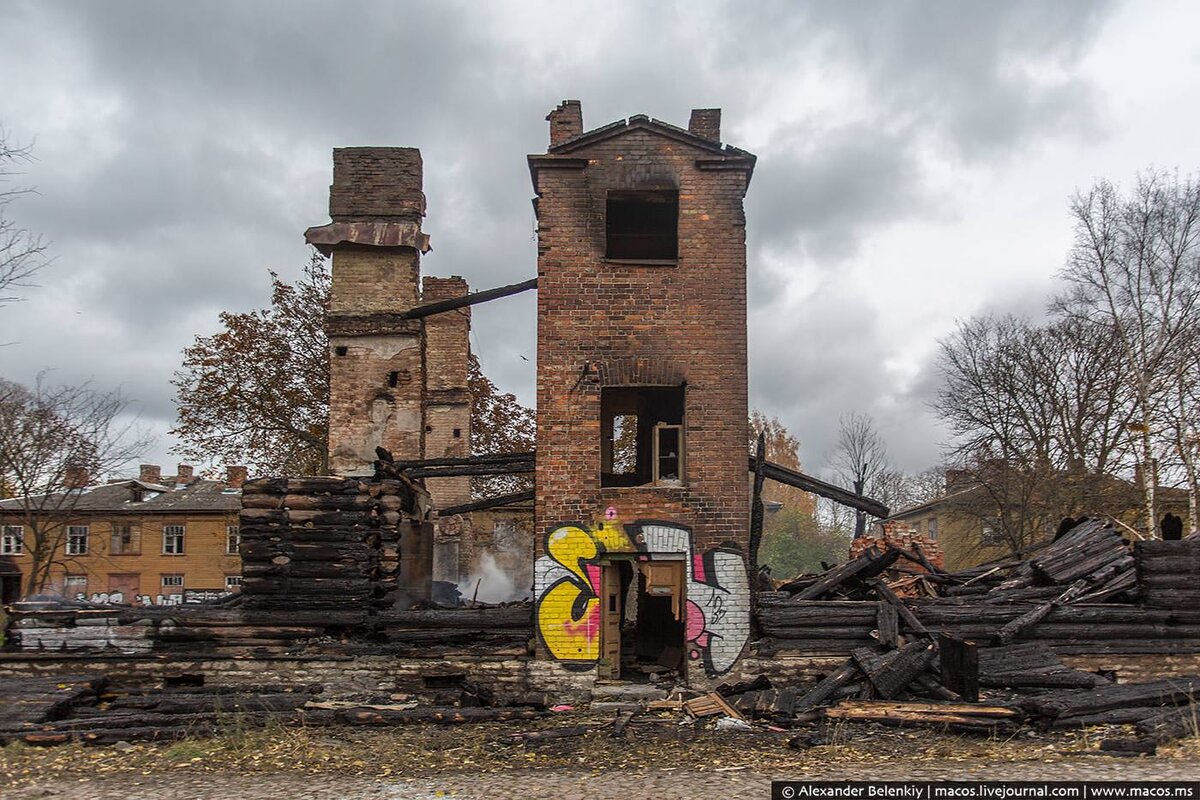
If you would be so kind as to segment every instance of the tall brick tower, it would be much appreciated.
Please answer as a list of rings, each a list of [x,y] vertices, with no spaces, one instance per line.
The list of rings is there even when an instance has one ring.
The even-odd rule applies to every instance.
[[[332,258],[332,297],[326,324],[330,347],[329,459],[331,472],[342,475],[370,475],[377,445],[387,448],[398,460],[467,455],[470,451],[470,406],[467,379],[469,311],[463,310],[414,319],[404,317],[416,305],[465,294],[468,286],[462,278],[424,278],[424,294],[420,293],[420,256],[430,250],[429,237],[420,228],[425,212],[420,151],[414,148],[356,147],[334,149],[333,183],[330,190],[330,224],[308,229],[305,240]],[[444,507],[469,500],[469,478],[442,478],[428,481],[435,506]]]
[[[749,522],[746,333],[746,262],[743,202],[756,157],[720,143],[720,110],[694,110],[687,130],[637,115],[584,133],[579,101],[564,101],[550,116],[550,146],[547,153],[529,156],[538,222],[537,536],[536,619],[543,654],[571,668],[613,676],[636,670],[648,660],[685,670],[689,678],[726,672],[740,655],[748,635],[748,581],[745,564]]]

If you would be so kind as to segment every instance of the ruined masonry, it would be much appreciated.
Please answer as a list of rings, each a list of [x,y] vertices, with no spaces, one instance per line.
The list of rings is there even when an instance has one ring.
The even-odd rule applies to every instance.
[[[646,661],[695,677],[725,673],[738,658],[749,636],[747,432],[745,195],[756,157],[720,143],[720,110],[694,110],[687,131],[640,115],[584,133],[580,103],[567,100],[549,115],[551,140],[547,153],[529,156],[538,222],[537,553],[535,576],[537,628],[542,653],[575,670],[597,666],[607,678]]]

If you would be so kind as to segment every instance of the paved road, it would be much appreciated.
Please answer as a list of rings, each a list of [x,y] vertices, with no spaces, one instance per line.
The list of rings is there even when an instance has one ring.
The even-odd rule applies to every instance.
[[[1101,756],[1079,756],[1048,761],[1022,761],[1002,763],[936,760],[878,766],[856,766],[851,773],[845,768],[807,769],[807,774],[765,775],[742,769],[720,772],[690,769],[611,772],[597,776],[589,771],[519,770],[476,776],[464,773],[408,780],[281,774],[188,773],[151,776],[106,776],[102,778],[61,778],[3,793],[5,800],[227,800],[454,800],[458,798],[584,800],[602,796],[615,798],[732,800],[736,798],[768,798],[771,778],[817,779],[894,780],[1006,779],[1011,780],[1200,780],[1200,759],[1120,758]]]

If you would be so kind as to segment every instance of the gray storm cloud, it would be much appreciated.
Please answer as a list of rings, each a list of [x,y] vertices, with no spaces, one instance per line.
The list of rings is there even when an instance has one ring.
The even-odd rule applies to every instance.
[[[761,156],[747,203],[750,254],[752,402],[784,420],[804,442],[806,462],[821,462],[842,410],[875,412],[899,459],[916,469],[935,457],[941,432],[928,414],[928,372],[892,373],[883,366],[916,349],[871,313],[890,298],[865,296],[842,280],[841,269],[884,231],[941,218],[956,207],[930,174],[931,157],[945,170],[1002,167],[1049,138],[1095,137],[1102,126],[1101,89],[1076,69],[1102,34],[1114,8],[1106,3],[805,4],[661,3],[610,2],[602,18],[556,4],[278,3],[26,2],[6,5],[0,75],[20,77],[0,101],[0,122],[37,148],[28,178],[41,192],[18,208],[24,222],[52,239],[56,260],[24,302],[6,309],[0,323],[4,377],[25,381],[47,366],[69,381],[91,376],[140,400],[147,422],[164,432],[173,420],[171,373],[193,335],[215,331],[219,311],[257,308],[268,302],[268,268],[296,277],[307,259],[301,231],[326,219],[331,147],[352,145],[410,145],[423,150],[433,251],[423,263],[430,274],[461,274],[479,289],[533,276],[536,252],[525,154],[546,149],[546,113],[564,97],[580,98],[589,128],[638,112],[683,125],[692,106],[722,106],[725,138]],[[488,374],[503,388],[533,401],[534,302],[523,296],[475,310],[474,342]],[[841,120],[827,120],[794,91],[816,71],[857,87]],[[821,281],[819,294],[791,291],[800,279]]]

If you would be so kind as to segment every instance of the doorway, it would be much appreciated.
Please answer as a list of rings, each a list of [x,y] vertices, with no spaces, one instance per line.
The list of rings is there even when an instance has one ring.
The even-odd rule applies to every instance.
[[[684,679],[686,619],[684,563],[681,559],[650,560],[643,555],[638,561],[633,558],[608,561],[602,564],[602,613],[600,677],[637,681],[651,681]]]

